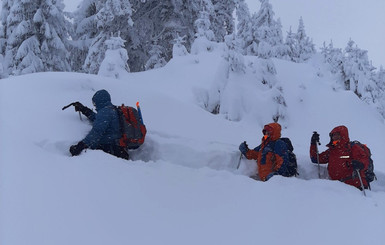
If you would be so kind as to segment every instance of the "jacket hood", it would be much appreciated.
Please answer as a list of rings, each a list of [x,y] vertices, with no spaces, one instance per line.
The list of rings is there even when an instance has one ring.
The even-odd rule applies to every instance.
[[[271,123],[264,126],[264,130],[269,131],[270,133],[270,138],[269,136],[270,141],[274,141],[279,139],[281,136],[281,125],[278,123],[274,123],[276,122],[272,123]]]
[[[99,110],[107,106],[112,104],[110,95],[107,91],[103,89],[96,92],[92,98],[92,101],[96,108],[96,110]]]
[[[334,128],[329,134],[330,138],[332,137],[332,134],[337,133],[339,133],[341,137],[340,143],[343,144],[349,143],[350,141],[347,127],[342,125]],[[331,140],[332,142],[332,139]]]

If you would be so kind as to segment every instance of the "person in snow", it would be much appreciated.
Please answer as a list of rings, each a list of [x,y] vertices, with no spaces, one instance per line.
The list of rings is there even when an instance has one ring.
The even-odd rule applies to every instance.
[[[318,132],[314,132],[311,138],[310,153],[311,161],[316,164],[318,158],[320,164],[324,164],[329,163],[327,168],[329,176],[333,180],[337,180],[361,189],[361,184],[356,169],[360,174],[364,188],[368,189],[368,184],[365,177],[364,168],[369,165],[369,160],[364,151],[359,145],[355,144],[351,145],[347,127],[343,126],[336,126],[330,133],[330,142],[326,145],[328,148],[325,152],[319,153],[317,159],[317,144],[320,140]]]
[[[75,145],[72,145],[69,150],[72,156],[77,156],[85,149],[97,149],[124,159],[129,159],[129,155],[124,147],[119,146],[119,139],[121,138],[121,134],[118,114],[115,106],[111,102],[110,94],[105,90],[99,90],[94,95],[92,99],[93,105],[95,106],[97,113],[94,112],[89,108],[78,102],[73,103],[75,110],[80,112],[88,118],[92,123],[93,127],[86,137]]]
[[[286,177],[290,176],[288,172],[287,166],[288,160],[288,151],[286,143],[281,140],[279,140],[281,136],[281,125],[277,123],[272,123],[265,125],[262,131],[263,134],[262,143],[254,149],[250,150],[245,142],[240,144],[239,149],[244,156],[248,159],[253,159],[257,161],[258,171],[258,178],[263,181],[266,181],[275,175],[281,175]]]

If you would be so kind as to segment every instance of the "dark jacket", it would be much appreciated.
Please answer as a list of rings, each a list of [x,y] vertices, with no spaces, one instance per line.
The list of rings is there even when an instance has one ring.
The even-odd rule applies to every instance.
[[[356,160],[364,164],[365,170],[369,164],[369,159],[365,157],[366,155],[363,149],[357,145],[351,145],[348,133],[348,129],[344,126],[339,126],[330,131],[330,136],[335,133],[339,132],[341,139],[338,144],[334,144],[331,142],[327,145],[328,149],[325,151],[319,154],[319,163],[323,164],[325,163],[329,163],[328,167],[328,171],[329,175],[332,180],[339,180],[347,184],[355,186],[360,188],[361,186],[358,176],[353,175],[354,170],[351,164],[352,160]],[[317,163],[317,153],[315,144],[311,144],[310,149],[310,156],[313,163]],[[366,181],[364,170],[360,170],[360,175],[363,182],[365,189],[368,185]]]
[[[96,108],[97,113],[92,112],[87,115],[88,119],[91,121],[93,126],[91,130],[83,140],[83,141],[89,148],[94,149],[98,149],[102,145],[117,145],[121,135],[118,115],[114,105],[111,102],[111,98],[109,93],[105,90],[100,90],[95,93],[92,100]]]

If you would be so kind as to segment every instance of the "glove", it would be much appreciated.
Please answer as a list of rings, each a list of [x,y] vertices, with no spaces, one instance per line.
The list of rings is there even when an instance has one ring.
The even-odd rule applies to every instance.
[[[77,111],[78,113],[78,111],[82,112],[86,107],[84,106],[79,102],[74,102],[73,105],[75,109],[75,111]]]
[[[313,134],[311,138],[311,145],[313,145],[317,144],[320,140],[320,136],[317,132],[313,132]]]
[[[239,149],[244,156],[249,149],[247,144],[245,143],[247,142],[244,142],[240,144]]]
[[[87,146],[83,141],[79,141],[81,142],[78,142],[78,144],[74,145],[71,146],[69,150],[72,156],[76,156],[80,154],[82,151],[82,150],[87,148]]]
[[[356,160],[352,160],[352,165],[353,169],[358,170],[360,170],[364,169],[364,164],[361,162]]]
[[[92,110],[89,108],[83,105],[79,102],[74,102],[73,105],[75,107],[75,111],[79,111],[84,115],[87,117],[88,117],[92,114]]]

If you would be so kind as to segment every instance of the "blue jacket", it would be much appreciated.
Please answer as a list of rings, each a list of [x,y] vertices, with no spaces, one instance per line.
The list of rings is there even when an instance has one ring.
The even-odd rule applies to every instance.
[[[109,93],[105,90],[100,90],[95,93],[92,99],[93,103],[96,108],[97,113],[92,112],[88,117],[88,118],[92,123],[93,126],[91,130],[83,140],[83,141],[89,148],[94,149],[101,145],[118,145],[118,142],[121,136],[119,120],[117,112],[114,105],[111,102],[111,98]]]

